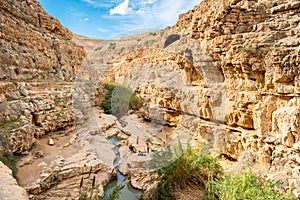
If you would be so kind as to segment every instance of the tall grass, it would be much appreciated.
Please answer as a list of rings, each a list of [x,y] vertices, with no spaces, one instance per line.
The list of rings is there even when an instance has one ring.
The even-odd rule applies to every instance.
[[[225,174],[222,169],[217,159],[209,155],[201,148],[192,149],[189,145],[184,151],[181,144],[172,149],[170,146],[154,154],[150,166],[156,167],[155,173],[159,175],[159,182],[157,186],[146,199],[151,200],[158,200],[163,199],[169,200],[176,199],[175,195],[177,191],[182,191],[185,189],[189,189],[191,194],[196,187],[202,192],[202,196],[195,197],[196,199],[211,200],[292,200],[298,199],[292,195],[292,188],[288,194],[282,194],[276,191],[282,182],[276,182],[274,183],[268,180],[259,180],[257,176],[252,171],[242,172],[237,175]],[[169,159],[169,164],[159,168],[157,163],[162,163]],[[177,153],[181,151],[183,153]]]
[[[207,184],[214,180],[221,172],[221,167],[218,163],[216,159],[210,156],[206,155],[201,155],[201,149],[192,149],[189,145],[186,150],[183,150],[181,143],[180,143],[173,149],[169,147],[159,152],[155,153],[154,158],[150,163],[150,167],[157,167],[157,163],[167,162],[166,159],[170,161],[169,164],[160,168],[156,169],[155,173],[159,174],[160,180],[156,188],[148,198],[150,200],[168,199],[172,199],[176,198],[173,195],[176,191],[181,189],[188,188],[193,185],[199,185],[204,191],[212,187],[212,184]]]
[[[213,184],[215,188],[214,192],[216,193],[220,200],[229,200],[234,199],[239,200],[250,200],[254,199],[259,200],[286,200],[297,199],[290,193],[285,195],[278,193],[275,189],[275,187],[280,187],[281,182],[272,182],[268,180],[259,181],[258,177],[250,170],[249,172],[245,172],[238,175],[225,175],[220,178],[220,180],[214,182]]]

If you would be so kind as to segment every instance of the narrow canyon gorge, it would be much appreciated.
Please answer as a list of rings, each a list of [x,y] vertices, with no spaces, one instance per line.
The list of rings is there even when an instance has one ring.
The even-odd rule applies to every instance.
[[[97,191],[92,195],[108,195],[104,187],[115,181],[125,187],[120,199],[132,199],[145,197],[158,183],[149,183],[155,176],[149,167],[153,154],[168,145],[174,146],[178,143],[191,146],[206,145],[211,156],[220,158],[220,163],[225,172],[234,174],[250,168],[260,178],[283,182],[282,193],[293,188],[293,196],[300,198],[300,0],[279,0],[275,2],[267,0],[203,0],[191,10],[181,15],[175,25],[164,29],[113,40],[96,39],[74,34],[61,25],[59,21],[45,12],[38,0],[5,0],[0,2],[0,157],[5,158],[12,156],[16,159],[16,175],[0,161],[0,199],[6,200],[39,199],[78,199],[83,188],[97,185]],[[109,95],[110,114],[102,109]],[[171,163],[163,161],[156,166],[162,168]],[[176,199],[195,199],[186,194]],[[134,96],[137,105],[130,105]]]

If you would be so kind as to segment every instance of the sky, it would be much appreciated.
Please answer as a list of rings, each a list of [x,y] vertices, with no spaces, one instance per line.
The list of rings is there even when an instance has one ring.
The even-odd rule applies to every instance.
[[[109,0],[39,0],[45,11],[59,20],[61,24],[70,29],[74,33],[94,38],[110,39],[114,39],[128,35],[161,29],[176,24],[179,14],[186,12],[191,9],[201,1],[199,0]]]

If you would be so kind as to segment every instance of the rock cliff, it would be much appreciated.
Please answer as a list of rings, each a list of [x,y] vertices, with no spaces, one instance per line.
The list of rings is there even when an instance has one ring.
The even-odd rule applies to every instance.
[[[235,0],[233,1],[215,1],[203,2],[187,13],[181,15],[175,28],[183,33],[187,33],[199,42],[199,45],[212,57],[212,65],[219,69],[224,79],[223,85],[226,96],[226,105],[225,123],[230,131],[224,135],[227,139],[223,153],[237,159],[241,152],[250,150],[257,153],[257,161],[270,165],[272,169],[278,169],[289,168],[294,177],[299,177],[300,164],[298,159],[299,155],[300,134],[299,117],[300,95],[300,73],[299,69],[300,59],[300,28],[299,24],[300,2],[291,0],[274,2],[264,1],[251,1]]]
[[[165,143],[178,138],[211,145],[214,154],[219,155],[248,167],[255,164],[263,166],[262,176],[286,181],[288,189],[293,185],[300,188],[300,73],[299,68],[300,56],[300,3],[296,0],[280,0],[275,3],[265,0],[217,0],[203,1],[192,10],[180,16],[178,22],[175,26],[158,31],[111,41],[91,39],[75,35],[72,42],[72,33],[61,25],[57,20],[47,14],[36,0],[14,1],[0,1],[1,27],[0,44],[0,155],[8,147],[12,152],[30,154],[19,161],[19,168],[24,176],[21,182],[33,199],[57,199],[70,193],[70,197],[78,197],[80,179],[83,177],[87,184],[91,184],[94,175],[102,193],[102,187],[110,178],[112,173],[114,154],[102,133],[110,135],[123,134],[122,129],[127,138],[121,148],[121,170],[132,175],[135,186],[145,188],[136,181],[146,178],[138,174],[145,162],[127,164],[127,154],[136,159],[128,150],[127,144],[135,144],[136,149],[145,151],[147,142],[154,150]],[[88,114],[88,110],[94,103],[99,104],[103,97],[101,85],[103,81],[114,81],[129,87],[144,99],[144,105],[136,114],[143,119],[155,123],[155,130],[147,128],[138,145],[139,131],[126,135],[126,123],[117,125],[118,120],[108,123],[97,113],[87,126],[82,127],[74,134],[75,119]],[[52,135],[56,145],[45,148],[46,138],[36,141],[36,148],[28,153],[36,139]],[[88,62],[81,66],[85,56],[84,49],[73,42],[86,46]],[[31,176],[33,165],[36,174],[27,180],[26,174]],[[237,171],[242,165],[233,165]],[[169,127],[172,131],[163,131]],[[63,134],[51,134],[56,131]]]
[[[300,2],[295,0],[271,2],[262,0],[255,1],[237,0],[213,0],[202,2],[192,10],[184,14],[180,15],[178,23],[173,27],[147,34],[122,39],[115,41],[104,41],[88,55],[96,69],[102,73],[102,81],[115,81],[130,87],[145,99],[144,107],[138,114],[148,120],[156,121],[165,125],[177,127],[179,136],[190,137],[197,141],[213,144],[214,153],[225,156],[231,160],[240,161],[246,155],[252,155],[251,159],[267,169],[266,176],[275,179],[282,176],[291,185],[295,184],[299,186],[300,166],[299,160],[300,134],[299,116],[300,100],[300,73],[299,69],[300,57]]]
[[[0,32],[0,109],[0,118],[2,145],[8,145],[12,152],[20,153],[30,149],[35,139],[53,131],[66,129],[74,125],[74,118],[72,110],[72,82],[75,78],[75,74],[85,57],[84,49],[71,41],[72,37],[72,33],[61,25],[56,19],[48,15],[42,8],[39,2],[34,0],[18,1],[8,0],[0,2],[1,23]]]

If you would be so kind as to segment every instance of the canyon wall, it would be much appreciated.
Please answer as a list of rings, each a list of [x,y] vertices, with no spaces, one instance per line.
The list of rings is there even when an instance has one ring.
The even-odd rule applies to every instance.
[[[203,2],[187,13],[181,15],[175,28],[184,33],[189,33],[191,37],[197,40],[202,48],[212,57],[212,64],[221,71],[224,78],[224,83],[226,98],[226,108],[225,123],[231,131],[227,136],[225,153],[236,159],[242,151],[251,150],[257,153],[258,161],[268,164],[273,168],[291,168],[295,177],[299,177],[300,165],[299,161],[300,133],[299,119],[300,93],[300,72],[299,68],[300,56],[300,1],[279,1],[272,3],[268,1],[250,1],[236,0],[234,1],[215,1]]]
[[[137,36],[130,47],[127,51],[117,54],[118,50],[103,50],[103,52],[115,52],[118,56],[105,67],[103,81],[114,81],[130,87],[145,99],[144,107],[137,113],[148,120],[155,120],[166,125],[178,127],[178,134],[184,137],[190,137],[197,141],[212,144],[214,153],[236,161],[251,155],[245,162],[247,167],[255,163],[266,167],[270,178],[276,179],[283,178],[291,185],[300,186],[300,164],[300,72],[299,68],[300,58],[300,2],[295,0],[271,2],[262,0],[255,1],[237,0],[212,0],[202,2],[192,10],[180,16],[178,22],[174,27],[151,33],[147,36]],[[143,47],[133,43],[144,43]],[[123,45],[122,39],[116,46]],[[156,38],[152,40],[155,34]]]
[[[13,152],[20,153],[30,149],[35,139],[57,130],[64,130],[74,125],[74,116],[72,110],[72,87],[75,74],[85,57],[85,53],[83,47],[77,45],[71,41],[72,37],[72,33],[61,25],[56,19],[48,15],[43,9],[38,1],[32,0],[20,1],[6,0],[0,2],[1,24],[0,31],[0,119],[1,149],[8,147]]]

